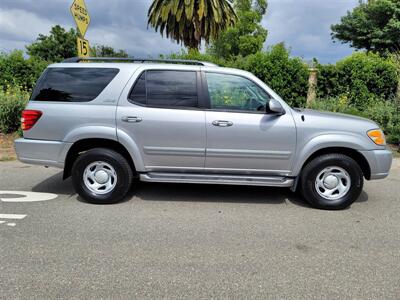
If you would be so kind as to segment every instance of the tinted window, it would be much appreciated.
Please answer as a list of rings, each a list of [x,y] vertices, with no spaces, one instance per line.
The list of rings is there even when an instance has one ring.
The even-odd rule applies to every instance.
[[[137,81],[129,97],[134,102],[151,106],[162,107],[198,107],[197,84],[197,79],[196,72],[186,71],[145,71]]]
[[[143,72],[139,78],[136,82],[134,87],[130,94],[129,99],[136,103],[142,104],[146,104],[146,81],[145,83],[146,77],[146,72]]]
[[[118,69],[104,68],[48,68],[39,81],[32,94],[31,100],[46,101],[86,102],[95,99],[111,81],[119,71]]]
[[[211,73],[206,73],[208,88],[210,99],[210,104],[212,109],[249,111],[264,111],[267,102],[270,98],[268,94],[256,84],[250,80],[239,76],[225,74]]]

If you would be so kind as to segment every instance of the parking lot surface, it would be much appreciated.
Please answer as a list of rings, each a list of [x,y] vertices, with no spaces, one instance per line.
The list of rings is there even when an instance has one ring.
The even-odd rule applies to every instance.
[[[342,211],[322,211],[311,208],[287,189],[254,187],[140,183],[134,188],[126,201],[120,204],[102,206],[85,203],[74,193],[70,179],[63,182],[61,170],[26,165],[16,162],[0,162],[0,299],[27,298],[31,299],[168,298],[222,298],[349,299],[400,299],[400,161],[395,159],[390,177],[381,181],[366,182],[364,191],[352,208]]]

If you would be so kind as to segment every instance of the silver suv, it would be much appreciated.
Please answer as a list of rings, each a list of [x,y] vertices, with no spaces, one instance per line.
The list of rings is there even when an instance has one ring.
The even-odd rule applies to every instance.
[[[48,67],[38,81],[28,105],[22,116],[23,138],[16,140],[15,144],[20,162],[64,168],[64,178],[72,176],[73,185],[81,197],[92,203],[116,203],[125,197],[135,179],[151,182],[170,182],[290,187],[293,191],[300,190],[307,201],[314,207],[325,209],[342,209],[353,203],[361,193],[364,180],[387,178],[393,156],[385,145],[385,138],[378,125],[370,120],[344,115],[291,108],[263,82],[248,72],[195,61],[167,60],[108,59],[104,58],[81,60],[73,58]]]

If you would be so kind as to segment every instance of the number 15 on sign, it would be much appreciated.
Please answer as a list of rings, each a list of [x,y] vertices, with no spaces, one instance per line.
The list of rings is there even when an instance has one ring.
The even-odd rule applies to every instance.
[[[90,56],[89,51],[90,51],[89,42],[89,41],[78,37],[77,40],[78,57],[82,57],[86,58]]]

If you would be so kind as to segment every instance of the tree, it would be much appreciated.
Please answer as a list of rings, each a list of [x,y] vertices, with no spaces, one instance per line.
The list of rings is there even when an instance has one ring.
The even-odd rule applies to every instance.
[[[94,57],[120,57],[125,58],[123,57],[128,57],[128,55],[126,51],[119,49],[120,50],[115,50],[115,49],[109,46],[105,45],[94,45],[94,46],[90,48],[90,55]]]
[[[38,78],[43,71],[49,63],[40,59],[36,57],[31,57],[27,58],[23,56],[23,51],[19,50],[15,50],[9,53],[4,53],[0,52],[0,90],[9,85],[14,85],[24,90],[30,90],[35,84]]]
[[[239,21],[237,22],[236,26],[230,28],[221,34],[219,38],[214,41],[212,46],[210,49],[211,53],[218,57],[228,59],[234,56],[240,55],[244,57],[262,50],[265,41],[267,37],[268,32],[260,23],[264,14],[265,14],[267,7],[267,0],[235,0],[234,5],[235,9],[237,12]]]
[[[237,17],[230,0],[153,0],[148,12],[148,25],[151,25],[156,30],[179,43],[182,43],[190,49],[199,49],[203,38],[207,43],[218,38],[221,32],[234,25],[237,21]]]
[[[340,23],[331,26],[332,34],[332,38],[342,41],[344,43],[350,43],[354,48],[383,53],[390,52],[400,52],[400,1],[396,0],[369,0],[366,2],[360,2],[359,6],[348,12],[347,15],[342,17]]]
[[[77,32],[72,28],[68,31],[59,25],[55,25],[57,26],[52,27],[49,35],[47,36],[39,33],[39,37],[30,45],[26,46],[27,52],[30,56],[37,57],[47,61],[56,62],[60,61],[66,58],[76,56],[77,51],[76,44]]]
[[[275,91],[286,101],[293,106],[299,107],[304,106],[308,89],[308,81],[309,75],[308,68],[300,58],[296,57],[291,57],[290,52],[285,46],[283,42],[267,48],[266,51],[260,51],[245,57],[238,57],[238,59],[233,62],[233,67],[249,71],[271,87]]]

